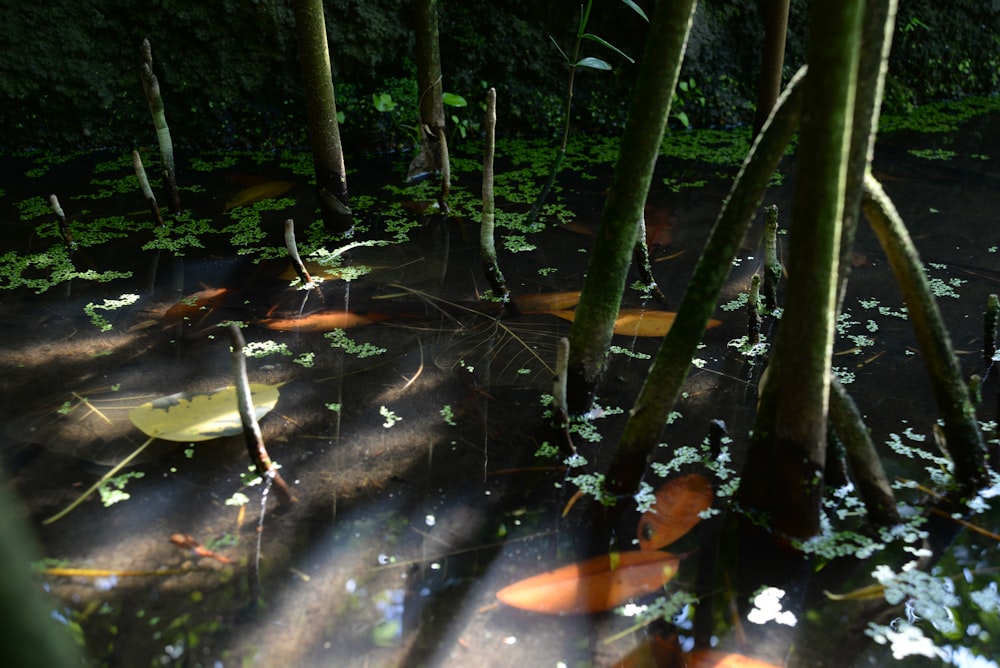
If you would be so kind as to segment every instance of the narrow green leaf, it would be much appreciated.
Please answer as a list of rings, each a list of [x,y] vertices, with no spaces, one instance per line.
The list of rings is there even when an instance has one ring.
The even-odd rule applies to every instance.
[[[647,22],[649,21],[648,17],[642,9],[632,0],[622,0],[622,2],[628,6]]]
[[[589,33],[582,35],[583,38],[592,40],[617,53],[632,63],[636,61],[619,49],[602,38],[596,35]]]
[[[571,64],[571,61],[569,57],[563,50],[552,36],[550,35],[550,39],[562,56],[567,64]]]
[[[587,57],[577,62],[575,66],[590,68],[600,70],[611,70],[612,68],[610,64],[603,60],[592,57]]]

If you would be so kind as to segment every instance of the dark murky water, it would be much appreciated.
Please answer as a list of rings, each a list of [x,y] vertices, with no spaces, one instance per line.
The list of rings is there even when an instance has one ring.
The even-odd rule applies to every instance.
[[[502,606],[494,593],[514,581],[577,559],[588,513],[561,513],[575,490],[561,456],[537,454],[560,437],[548,428],[540,395],[549,391],[556,342],[570,324],[545,313],[502,318],[480,297],[487,288],[478,259],[478,159],[458,160],[452,217],[432,213],[433,184],[401,188],[405,160],[362,163],[349,178],[362,231],[356,239],[408,237],[407,243],[354,248],[343,255],[343,267],[367,267],[354,281],[331,278],[310,292],[290,288],[280,233],[283,220],[295,218],[303,253],[346,245],[321,236],[295,156],[214,162],[198,173],[194,158],[181,159],[179,173],[185,205],[215,231],[191,231],[203,247],[181,246],[182,256],[140,248],[157,236],[134,189],[90,199],[128,176],[128,162],[107,154],[108,170],[94,177],[90,155],[53,165],[37,177],[40,159],[7,159],[0,211],[6,228],[4,249],[25,257],[61,247],[54,216],[37,207],[51,191],[58,194],[82,246],[73,259],[77,271],[129,271],[133,276],[102,283],[80,277],[37,294],[31,285],[2,293],[2,452],[4,467],[37,526],[48,565],[85,571],[44,577],[61,615],[82,628],[92,660],[105,665],[370,665],[609,666],[660,631],[656,624],[607,640],[637,622],[619,615],[547,616]],[[879,146],[875,171],[900,210],[942,295],[938,300],[966,373],[983,373],[981,311],[1000,278],[995,212],[1000,208],[1000,116],[975,119],[955,134],[890,134]],[[930,452],[935,412],[916,345],[882,251],[867,229],[861,231],[835,364],[869,421],[874,440]],[[248,461],[242,435],[192,443],[157,441],[125,470],[127,499],[105,508],[97,494],[59,522],[41,525],[147,438],[129,420],[129,411],[163,394],[211,391],[232,383],[228,339],[216,325],[231,319],[249,323],[243,334],[258,355],[248,360],[251,382],[280,385],[278,405],[261,421],[265,440],[300,502],[287,510],[270,501],[263,521],[260,485],[247,486]],[[670,446],[699,445],[714,418],[727,421],[737,463],[746,445],[761,363],[728,344],[743,335],[744,311],[735,304],[762,261],[757,220],[716,314],[724,324],[706,332],[701,367],[693,369],[678,421],[663,434]],[[514,230],[518,216],[500,219],[501,261],[514,295],[579,289],[612,167],[600,160],[575,176],[566,172],[541,229]],[[674,307],[736,169],[667,158],[660,166],[647,209],[658,281]],[[925,607],[909,619],[937,644],[989,658],[1000,631],[987,591],[998,563],[996,537],[968,531],[935,569],[934,576],[955,579],[957,631],[946,638]],[[610,371],[599,400],[607,414],[574,439],[593,470],[605,463],[658,340],[616,336]],[[718,609],[713,629],[720,647],[779,663],[788,655],[788,627],[774,621],[760,626]],[[890,654],[864,637],[869,612],[845,604],[825,655],[830,666],[848,654],[859,665],[884,665]],[[503,213],[522,214],[541,178],[527,167],[551,159],[549,150],[523,155],[501,148],[499,207]],[[289,314],[346,311],[371,320],[340,331],[276,331],[267,325]],[[933,461],[913,461],[884,447],[890,473],[934,487]],[[226,202],[275,181],[290,181],[286,192],[226,210]],[[696,591],[701,557],[689,556],[668,591]],[[996,420],[998,392],[994,373],[986,375],[980,420]],[[973,524],[996,533],[1000,517],[986,498]],[[203,556],[170,540],[185,534],[223,558]],[[790,177],[766,198],[788,212]],[[677,623],[683,645],[692,641],[692,607]],[[45,281],[53,269],[36,264],[14,273]],[[692,535],[670,549],[697,556],[700,542]],[[899,489],[900,501],[917,509],[920,490]],[[641,306],[649,299],[630,288],[626,305]],[[663,180],[701,183],[675,192]],[[877,623],[908,616],[900,607]],[[723,577],[712,588],[729,591],[733,584]]]

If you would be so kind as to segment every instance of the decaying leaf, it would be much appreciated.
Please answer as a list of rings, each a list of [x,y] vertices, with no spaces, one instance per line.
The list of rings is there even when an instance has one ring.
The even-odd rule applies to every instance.
[[[294,183],[289,181],[279,180],[275,180],[252,186],[236,194],[233,198],[226,202],[224,212],[234,208],[251,204],[256,202],[274,198],[281,196],[293,187]]]
[[[641,516],[638,528],[638,539],[641,550],[657,550],[674,542],[689,532],[701,519],[698,514],[711,507],[713,499],[713,491],[709,482],[700,474],[692,473],[670,479],[655,491],[656,504]]]
[[[296,318],[277,318],[260,320],[259,324],[268,329],[282,331],[301,331],[324,332],[331,331],[335,329],[346,329],[370,324],[387,319],[389,315],[368,312],[365,316],[345,311],[324,311]]]
[[[148,436],[171,441],[190,442],[202,441],[238,434],[243,430],[237,404],[236,387],[230,386],[210,392],[201,393],[183,392],[159,398],[136,407],[129,412],[129,417],[133,424]],[[267,414],[277,403],[279,394],[277,385],[251,384],[251,396],[258,419]]]
[[[685,655],[685,659],[687,668],[780,668],[777,665],[748,657],[740,654],[726,653],[720,651],[699,649]]]
[[[618,335],[648,337],[664,337],[671,327],[676,316],[674,312],[638,309],[621,309],[615,322],[613,332]],[[575,321],[575,311],[567,310],[540,310],[535,313],[546,313],[571,322]],[[719,326],[722,322],[714,319],[709,321],[708,328]]]
[[[186,318],[193,318],[202,314],[203,310],[214,308],[219,306],[227,296],[228,288],[215,288],[205,287],[204,289],[186,297],[167,309],[160,320],[164,326],[170,326],[176,324]]]
[[[515,303],[524,313],[543,312],[567,309],[576,306],[579,302],[581,291],[569,291],[565,292],[541,293],[520,295],[514,298]]]
[[[630,551],[602,555],[528,578],[497,591],[497,599],[510,606],[530,611],[549,614],[581,614],[607,610],[622,605],[631,599],[655,592],[675,576],[679,565],[679,557],[665,552],[649,551]]]

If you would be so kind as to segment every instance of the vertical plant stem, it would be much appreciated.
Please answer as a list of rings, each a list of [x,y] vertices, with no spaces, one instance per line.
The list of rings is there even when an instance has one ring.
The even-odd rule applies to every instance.
[[[77,245],[70,230],[67,219],[56,194],[52,194],[49,198],[50,207],[57,218],[60,232],[68,252],[71,258],[77,247]]]
[[[784,310],[762,394],[739,497],[746,507],[771,515],[771,528],[778,534],[804,539],[818,533],[826,451],[830,370],[835,319],[839,249],[844,202],[847,161],[853,111],[863,1],[849,0],[835,3],[813,3],[810,8],[809,74],[807,78],[789,244],[789,280]]]
[[[568,387],[568,401],[572,412],[581,413],[590,409],[596,390],[606,367],[608,350],[625,286],[633,249],[638,238],[639,225],[662,140],[694,12],[695,0],[659,3],[652,18],[641,67],[633,93],[613,180],[602,215],[575,319],[570,330],[570,351]]]
[[[747,331],[748,343],[751,345],[757,345],[760,340],[761,317],[760,314],[760,275],[755,273],[752,277],[748,298],[747,307]]]
[[[759,133],[777,100],[781,90],[781,85],[789,8],[790,0],[768,0],[757,5],[762,8],[765,27],[764,44],[760,71],[754,128],[755,134]]]
[[[575,454],[576,450],[569,430],[570,420],[566,398],[567,366],[569,351],[569,340],[565,337],[561,337],[557,344],[555,375],[553,386],[553,412],[556,423],[556,427],[562,430],[564,435],[568,453]]]
[[[497,298],[506,303],[509,299],[509,292],[502,272],[498,264],[494,239],[495,207],[493,188],[494,180],[495,129],[496,125],[496,88],[490,88],[487,94],[487,107],[485,121],[485,144],[483,170],[483,183],[482,192],[483,204],[481,220],[480,248],[481,258],[486,276]]]
[[[450,209],[447,203],[447,199],[450,192],[450,159],[447,140],[445,131],[442,127],[438,129],[439,159],[441,185],[438,200],[439,207],[442,213],[446,214],[450,213]]]
[[[414,29],[418,87],[420,92],[419,102],[420,132],[421,141],[427,154],[434,156],[441,176],[441,187],[438,199],[439,206],[443,213],[448,213],[447,198],[450,188],[450,162],[445,130],[446,117],[443,106],[443,81],[440,54],[437,0],[415,0],[415,22]]]
[[[783,269],[778,257],[777,246],[778,216],[778,208],[775,204],[765,207],[766,220],[765,225],[763,297],[765,309],[772,314],[777,307],[777,288],[781,278]]]
[[[657,443],[664,424],[679,396],[694,356],[755,211],[759,205],[772,174],[798,127],[804,94],[802,83],[807,71],[803,66],[792,78],[746,158],[715,223],[693,273],[673,324],[660,347],[633,407],[623,435],[618,445],[608,478],[615,488],[627,493],[636,492],[648,457]]]
[[[256,416],[256,412],[252,399],[244,352],[245,341],[238,325],[230,323],[229,328],[231,344],[231,356],[237,394],[238,406],[243,426],[244,436],[250,458],[258,474],[265,480],[270,480],[275,488],[280,505],[285,506],[294,504],[297,500],[291,490],[278,471],[276,466],[268,454]]]
[[[1000,320],[1000,297],[996,294],[989,294],[987,301],[986,311],[984,313],[984,325],[983,358],[985,363],[990,365],[996,352],[996,344],[998,325],[998,320]]]
[[[859,59],[856,101],[853,117],[840,248],[838,310],[843,301],[849,276],[852,269],[854,242],[859,219],[865,172],[872,162],[885,79],[891,47],[898,0],[867,0],[865,4],[861,48]]]
[[[139,183],[141,192],[149,207],[154,221],[158,228],[164,224],[161,212],[154,194],[150,186],[139,151],[134,150],[132,155],[133,159],[133,168]]]
[[[923,265],[902,220],[889,197],[869,171],[865,176],[865,192],[862,202],[864,211],[887,256],[904,298],[944,425],[944,433],[948,450],[954,464],[954,473],[962,497],[974,493],[987,479],[985,463],[986,449],[973,406],[946,328],[929,285]]]
[[[153,63],[150,41],[144,38],[141,48],[142,59],[141,68],[141,78],[155,128],[162,161],[164,184],[167,190],[171,209],[176,215],[182,210],[176,181],[174,156],[172,140],[166,120],[164,107],[157,78],[152,69]]]
[[[309,138],[312,151],[319,207],[326,227],[333,232],[347,232],[353,228],[353,219],[349,204],[345,163],[339,127],[322,0],[292,0],[291,5],[295,20],[299,59],[301,66],[306,103],[306,112]]]
[[[633,261],[640,276],[641,281],[652,296],[664,305],[667,306],[667,298],[659,287],[652,272],[651,260],[646,238],[645,222],[644,217],[639,220],[639,229],[635,246],[633,250]]]
[[[294,223],[293,219],[286,219],[284,226],[284,237],[286,248],[296,273],[302,282],[308,289],[312,289],[315,285],[312,278],[304,264],[298,252],[294,229]]]

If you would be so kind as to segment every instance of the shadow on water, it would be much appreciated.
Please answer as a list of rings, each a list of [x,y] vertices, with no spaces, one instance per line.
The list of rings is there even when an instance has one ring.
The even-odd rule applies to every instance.
[[[351,178],[361,229],[353,240],[330,240],[314,222],[299,158],[288,154],[263,163],[238,154],[187,158],[196,187],[181,193],[192,213],[159,232],[147,223],[142,200],[127,183],[127,161],[104,154],[49,164],[39,156],[7,160],[5,170],[15,175],[0,201],[7,250],[33,261],[5,265],[4,281],[37,280],[2,293],[2,458],[38,529],[51,572],[45,577],[62,617],[82,631],[88,654],[100,665],[597,665],[683,665],[676,648],[690,649],[696,637],[723,651],[812,666],[880,665],[907,643],[941,659],[989,654],[996,641],[996,536],[964,530],[929,575],[943,598],[927,601],[894,581],[853,601],[827,597],[876,583],[871,573],[925,557],[921,528],[900,528],[891,546],[856,519],[863,513],[849,487],[836,488],[825,511],[830,531],[802,552],[770,553],[732,526],[731,481],[716,479],[716,508],[721,512],[669,549],[685,557],[666,593],[692,592],[703,600],[663,619],[670,597],[648,595],[618,614],[551,616],[505,607],[494,596],[505,585],[583,557],[593,510],[585,499],[563,514],[576,489],[570,477],[603,469],[659,340],[616,336],[597,418],[573,428],[574,445],[589,464],[572,469],[545,414],[556,344],[570,324],[543,312],[511,316],[486,300],[478,253],[478,188],[475,158],[456,161],[451,218],[433,213],[433,184],[399,187],[401,166],[365,162]],[[880,144],[876,169],[919,245],[966,373],[983,372],[981,310],[1000,277],[994,215],[1000,201],[996,115],[941,136],[892,134]],[[919,514],[943,467],[932,446],[935,410],[898,293],[874,236],[862,229],[834,360],[887,459],[905,513]],[[234,320],[246,323],[251,382],[280,385],[278,405],[262,421],[265,440],[300,502],[280,509],[252,481],[241,436],[191,443],[157,442],[107,490],[108,508],[95,496],[59,522],[41,525],[146,439],[127,416],[139,404],[177,392],[209,391],[231,384],[228,342],[216,325]],[[761,261],[758,220],[748,237],[698,361],[654,465],[668,468],[680,445],[697,452],[714,420],[725,420],[729,435],[715,463],[739,470],[763,361],[737,347],[746,320],[740,301]],[[579,290],[610,175],[608,162],[571,177],[537,229],[518,229],[531,158],[510,149],[498,220],[502,263],[515,295]],[[658,281],[675,307],[736,168],[672,158],[662,160],[646,210]],[[131,271],[131,277],[95,282],[87,274],[38,292],[56,271],[40,258],[63,247],[44,197],[58,188],[79,243],[70,270]],[[357,245],[314,273],[327,279],[314,291],[299,290],[282,255],[281,224],[294,217],[302,255],[367,239],[388,239],[390,246]],[[986,374],[981,419],[996,420],[996,376]],[[996,533],[1000,519],[984,497],[975,526]],[[633,548],[637,518],[613,529],[619,549]],[[785,183],[767,195],[788,220],[791,187]],[[630,287],[625,304],[645,306],[649,298]],[[745,573],[770,589],[743,591]],[[934,517],[947,533],[958,532],[950,518]],[[303,317],[292,332],[278,322]],[[647,656],[620,661],[638,646]]]

